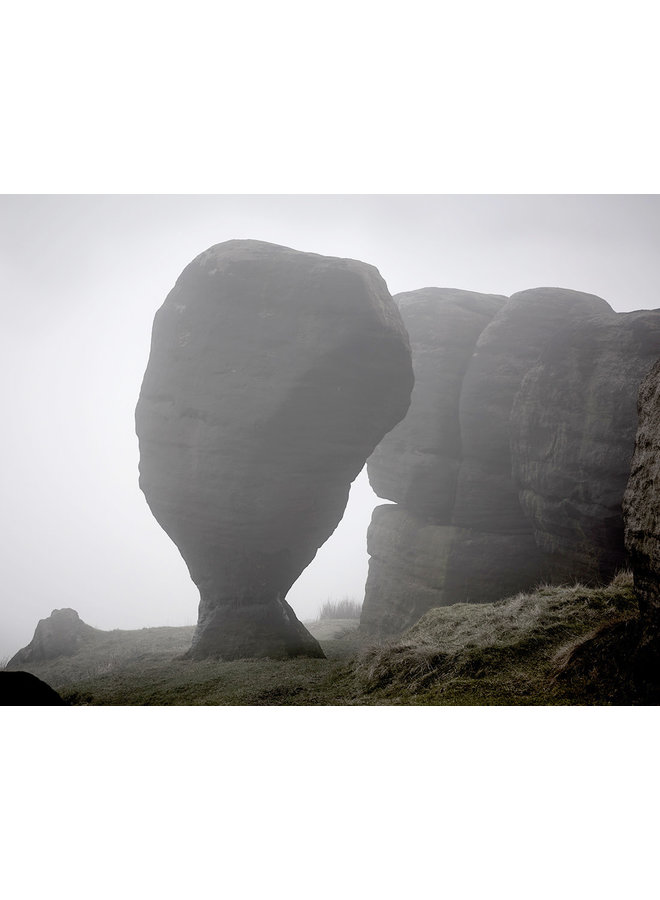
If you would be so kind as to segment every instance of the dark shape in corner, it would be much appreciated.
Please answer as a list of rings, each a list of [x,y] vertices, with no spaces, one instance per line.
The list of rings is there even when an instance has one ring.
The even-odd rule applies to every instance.
[[[0,706],[43,706],[68,705],[52,687],[32,674],[24,671],[5,671],[0,672]]]

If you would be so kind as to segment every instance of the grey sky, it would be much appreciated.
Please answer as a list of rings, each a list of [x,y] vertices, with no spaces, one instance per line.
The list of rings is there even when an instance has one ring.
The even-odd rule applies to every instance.
[[[148,355],[152,318],[184,266],[209,245],[233,238],[256,238],[319,253],[360,259],[378,267],[393,294],[431,285],[505,294],[546,284],[597,293],[619,311],[660,307],[660,203],[657,196],[481,196],[477,195],[289,196],[9,196],[0,197],[0,298],[3,315],[0,352],[6,428],[1,452],[3,593],[0,603],[0,659],[28,642],[38,619],[63,606],[73,606],[87,623],[104,628],[195,622],[198,594],[176,549],[153,519],[137,486],[137,447],[132,416]],[[326,596],[361,595],[366,571],[365,531],[375,499],[362,478],[352,493],[346,518],[288,596],[301,619],[313,616]]]

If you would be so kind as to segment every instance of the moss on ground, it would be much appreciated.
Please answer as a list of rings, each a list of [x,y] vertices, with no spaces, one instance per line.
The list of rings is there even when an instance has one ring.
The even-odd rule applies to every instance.
[[[612,665],[612,647],[620,635],[635,633],[637,608],[631,577],[624,573],[606,587],[588,588],[583,586],[545,587],[489,604],[462,604],[432,610],[397,640],[370,646],[350,619],[316,634],[314,624],[307,625],[322,645],[328,659],[193,661],[180,658],[190,644],[193,628],[160,628],[129,632],[108,632],[74,656],[23,667],[51,685],[72,704],[119,705],[526,705],[637,703],[626,682],[625,665]]]

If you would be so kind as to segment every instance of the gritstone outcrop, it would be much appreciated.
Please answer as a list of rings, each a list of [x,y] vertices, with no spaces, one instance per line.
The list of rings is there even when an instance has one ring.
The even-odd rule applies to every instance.
[[[647,374],[640,388],[638,401],[639,421],[630,475],[624,498],[625,538],[642,616],[656,634],[660,636],[660,359]]]
[[[606,581],[625,561],[621,503],[634,442],[636,395],[640,379],[660,350],[660,316],[656,311],[617,315],[605,301],[590,294],[555,288],[541,288],[518,293],[509,298],[430,288],[395,296],[411,340],[416,381],[408,416],[383,441],[369,460],[369,478],[377,494],[398,504],[375,509],[368,537],[370,564],[362,620],[364,628],[380,634],[396,633],[416,621],[428,608],[459,602],[488,602],[546,581]]]
[[[231,241],[211,247],[186,267],[155,318],[150,357],[135,415],[140,447],[140,485],[155,517],[178,547],[200,592],[199,620],[190,653],[192,657],[323,656],[321,648],[296,617],[285,594],[341,520],[351,484],[377,443],[407,412],[413,380],[408,340],[398,312],[377,269],[360,262],[317,255],[256,241]]]
[[[640,384],[660,353],[660,315],[655,310],[618,314],[608,308],[602,313],[572,323],[549,339],[536,364],[529,370],[515,399],[511,421],[513,474],[522,508],[533,527],[536,544],[547,555],[555,579],[577,579],[587,582],[608,580],[628,563],[624,540],[622,500],[628,480],[637,427],[637,397]]]
[[[81,620],[76,610],[69,608],[64,608],[57,610],[53,610],[50,616],[38,622],[34,635],[30,643],[16,653],[8,663],[8,668],[54,659],[61,656],[71,656],[78,652],[82,644],[99,633],[96,629]]]
[[[630,473],[623,501],[623,516],[628,563],[633,573],[635,593],[639,608],[638,617],[612,623],[575,648],[567,660],[561,676],[573,679],[598,679],[598,685],[612,683],[611,702],[629,704],[657,704],[660,700],[660,359],[643,379],[638,396],[638,424]],[[641,331],[648,335],[649,330],[643,314],[631,314]]]

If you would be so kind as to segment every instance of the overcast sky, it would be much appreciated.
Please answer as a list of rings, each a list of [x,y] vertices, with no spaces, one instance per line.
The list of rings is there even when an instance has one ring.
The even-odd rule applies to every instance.
[[[153,518],[138,487],[134,409],[147,360],[153,316],[186,264],[207,247],[232,238],[250,238],[274,242],[301,250],[359,259],[377,266],[393,294],[433,285],[504,294],[539,286],[561,286],[600,295],[618,311],[660,307],[660,203],[657,196],[328,195],[324,196],[8,196],[0,197],[0,277],[3,326],[0,338],[5,427],[1,452],[3,585],[0,613],[0,660],[29,642],[37,622],[55,608],[74,607],[86,622],[102,629],[195,623],[199,595],[177,550]],[[367,567],[365,531],[376,499],[362,475],[356,483],[343,522],[288,596],[300,618],[312,618],[326,597],[362,596]]]

